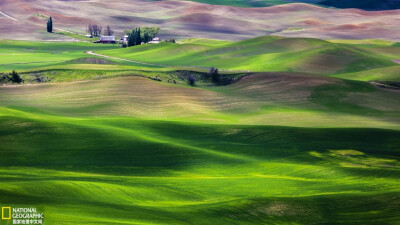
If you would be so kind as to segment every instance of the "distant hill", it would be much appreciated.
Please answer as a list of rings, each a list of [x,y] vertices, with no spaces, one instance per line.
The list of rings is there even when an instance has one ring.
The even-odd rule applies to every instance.
[[[246,7],[267,7],[277,5],[292,3],[305,3],[314,4],[320,2],[320,0],[191,0],[189,1],[204,3],[214,5],[225,5],[229,6]]]
[[[385,10],[400,9],[400,0],[325,0],[319,3],[319,4],[323,5],[336,7],[339,8],[357,8],[367,10]]]
[[[383,10],[400,9],[400,0],[190,0],[188,1],[204,3],[214,5],[223,5],[243,7],[267,7],[284,4],[291,3],[301,3],[316,4],[334,7],[339,8],[355,8],[374,11],[377,10]]]
[[[290,37],[304,37],[324,39],[380,39],[400,41],[400,30],[393,27],[400,27],[400,22],[397,11],[365,11],[357,9],[330,9],[306,3],[292,3],[260,8],[242,7],[235,7],[223,5],[212,5],[191,1],[172,0],[164,1],[124,0],[103,1],[99,4],[95,4],[91,1],[67,1],[51,0],[43,1],[21,0],[0,0],[0,30],[5,32],[0,32],[0,39],[25,40],[70,40],[78,35],[66,35],[61,30],[71,31],[82,35],[86,34],[86,25],[93,24],[110,25],[117,36],[123,35],[125,29],[131,29],[135,26],[156,26],[161,27],[160,34],[161,39],[170,38],[180,39],[193,38],[201,38],[227,40],[242,40],[265,35],[276,35]],[[225,4],[251,2],[290,2],[281,0],[214,0],[214,4]],[[50,34],[44,31],[45,25],[49,16],[54,19],[55,33]],[[302,0],[310,3],[323,0]],[[93,11],[97,15],[90,16]],[[199,1],[212,1],[210,0],[195,0]]]

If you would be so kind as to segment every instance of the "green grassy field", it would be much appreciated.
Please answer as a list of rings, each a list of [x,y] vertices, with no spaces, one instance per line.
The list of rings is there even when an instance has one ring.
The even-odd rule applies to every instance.
[[[302,72],[329,75],[346,74],[375,69],[386,69],[399,66],[391,60],[400,58],[400,48],[393,43],[382,41],[330,41],[332,42],[317,39],[297,38],[286,38],[270,36],[266,36],[238,42],[226,42],[207,40],[190,40],[179,44],[163,43],[159,45],[145,45],[132,48],[110,50],[100,51],[101,54],[129,59],[138,61],[175,66],[190,66],[194,65],[198,66],[209,67],[213,66],[223,69],[237,70]],[[350,74],[348,79],[357,79],[357,75]]]
[[[103,45],[80,42],[69,42],[65,43],[49,42],[32,42],[22,41],[0,40],[0,72],[8,72],[13,69],[22,71],[25,70],[34,70],[37,68],[54,65],[61,64],[65,65],[67,61],[73,60],[75,59],[88,57],[89,56],[83,52],[88,51],[96,51],[110,49],[115,49],[121,46],[117,45]]]
[[[66,69],[81,70],[124,71],[135,70],[158,71],[169,71],[186,69],[207,71],[207,67],[213,66],[223,70],[255,71],[300,72],[332,76],[353,80],[369,81],[373,80],[394,81],[399,81],[397,74],[399,66],[393,60],[400,59],[400,47],[396,43],[378,40],[338,40],[326,41],[317,39],[297,38],[285,38],[273,36],[266,36],[238,42],[201,39],[191,39],[180,41],[179,44],[165,43],[157,45],[146,45],[122,49],[117,45],[103,45],[87,43],[51,43],[35,42],[31,43],[18,41],[0,41],[1,48],[0,55],[0,72],[8,72],[14,69],[21,72],[44,71]],[[159,66],[154,66],[111,59],[106,62],[96,63],[85,59],[94,57],[84,53],[86,51],[93,51],[104,55],[148,63],[159,64]],[[68,80],[64,76],[61,80]]]
[[[328,224],[391,225],[400,223],[400,94],[399,90],[378,88],[366,82],[372,80],[399,81],[396,64],[391,61],[398,56],[398,48],[387,42],[367,41],[353,42],[263,37],[241,42],[226,42],[197,39],[187,40],[180,44],[149,45],[125,49],[117,49],[113,46],[84,43],[34,43],[2,41],[1,56],[1,71],[7,72],[16,68],[26,80],[36,74],[51,78],[49,83],[36,83],[28,80],[24,85],[0,85],[0,206],[36,207],[44,213],[45,225],[86,224]],[[204,82],[193,88],[181,81],[176,84],[165,82],[169,78],[178,80],[177,71],[189,68],[175,66],[216,66],[223,69],[248,69],[265,72],[238,74],[243,77],[235,83],[225,86],[214,86]],[[115,60],[102,59],[86,55],[83,51],[94,51],[123,58],[174,66],[170,67],[154,67]],[[329,59],[324,74],[319,66],[324,55]],[[13,54],[25,55],[18,58],[24,65],[14,65],[17,59],[7,59]],[[161,76],[161,83],[147,78]],[[357,59],[350,63],[348,54]],[[1,224],[12,224],[2,219]],[[36,65],[39,58],[44,64]]]

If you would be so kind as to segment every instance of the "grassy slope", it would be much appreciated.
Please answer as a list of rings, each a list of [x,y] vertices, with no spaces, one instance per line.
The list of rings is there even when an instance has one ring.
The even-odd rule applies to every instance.
[[[92,57],[83,52],[89,50],[112,56],[134,60],[178,67],[186,66],[209,67],[214,66],[221,69],[263,71],[293,71],[337,76],[342,78],[360,80],[384,80],[399,81],[396,73],[398,65],[391,60],[400,58],[400,47],[390,42],[373,40],[351,41],[333,40],[329,42],[317,39],[295,38],[285,38],[270,36],[266,36],[239,42],[235,42],[199,39],[184,40],[179,44],[164,43],[157,45],[147,45],[123,49],[115,45],[99,45],[87,43],[53,43],[6,41],[1,41],[0,64],[0,72],[7,72],[15,69],[21,72],[39,71],[58,69],[72,69],[117,71],[138,70],[145,70],[158,71],[179,69],[181,68],[165,68],[113,60],[113,64],[99,65],[88,65],[84,60],[79,63],[79,59]]]
[[[210,44],[211,40],[202,42],[190,41],[180,44],[163,43],[159,45],[147,45],[123,49],[101,51],[102,54],[121,57],[129,59],[166,65],[181,66],[188,65],[209,67],[213,66],[224,69],[263,71],[293,71],[332,75],[332,74],[356,72],[373,69],[392,67],[398,65],[391,60],[400,58],[400,48],[393,45],[388,46],[386,42],[366,43],[337,43],[338,41],[329,42],[317,39],[295,38],[284,38],[269,36],[238,42],[222,44],[217,41],[215,45]]]
[[[100,51],[98,50],[114,49],[119,47],[119,45],[98,45],[89,43],[79,42],[60,43],[54,42],[30,42],[22,41],[0,40],[0,72],[6,72],[14,69],[17,70],[24,70],[59,64],[71,60],[89,56],[83,52],[94,50]]]
[[[38,207],[45,212],[45,223],[52,224],[292,224],[399,224],[400,164],[400,122],[399,93],[377,89],[365,82],[344,80],[323,76],[297,73],[265,73],[253,74],[230,86],[198,88],[161,83],[138,77],[122,77],[111,79],[48,84],[0,87],[0,205]],[[237,69],[243,59],[254,68],[266,68],[261,59],[275,56],[276,64],[268,66],[274,70],[289,70],[287,66],[305,71],[318,71],[314,64],[323,48],[334,66],[327,65],[333,71],[356,71],[367,68],[361,64],[370,63],[380,71],[398,67],[386,62],[399,54],[397,49],[386,43],[333,43],[312,39],[284,39],[276,37],[264,37],[236,43],[207,40],[190,40],[181,46],[167,44],[106,51],[117,56],[169,64],[206,65],[206,60],[213,60],[226,68]],[[63,81],[121,75],[121,71],[144,70],[151,74],[155,71],[169,71],[175,68],[152,68],[118,62],[99,65],[85,63],[83,51],[115,47],[80,43],[68,45],[58,44],[13,42],[1,48],[3,60],[21,52],[25,70],[49,70],[45,73],[58,81]],[[44,65],[36,66],[31,59],[42,54]],[[345,53],[356,56],[360,61],[349,65]],[[16,67],[9,63],[1,68],[7,71]],[[336,76],[358,79],[353,73]],[[390,79],[399,79],[394,71]],[[77,71],[71,79],[70,70]]]
[[[45,222],[52,224],[86,224],[90,223],[119,224],[288,224],[325,224],[329,223],[350,224],[395,224],[399,222],[399,206],[400,144],[398,94],[376,89],[365,83],[309,75],[268,73],[251,76],[231,86],[205,89],[174,86],[136,77],[80,82],[0,88],[0,179],[0,203],[15,206],[37,206],[45,212]]]
[[[366,71],[357,72],[351,73],[347,73],[335,75],[335,77],[337,77],[347,79],[366,81],[393,81],[400,82],[400,76],[399,78],[400,70],[400,66],[394,66],[390,67],[381,69],[374,69]]]

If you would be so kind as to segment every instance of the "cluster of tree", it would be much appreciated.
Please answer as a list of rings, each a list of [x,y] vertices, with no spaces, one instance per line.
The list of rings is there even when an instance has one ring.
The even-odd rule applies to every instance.
[[[14,69],[11,73],[2,75],[0,77],[0,83],[19,83],[23,82],[22,78],[21,78],[15,70]]]
[[[222,81],[221,75],[219,73],[218,69],[213,67],[211,67],[209,71],[209,73],[211,77],[212,82],[218,85],[221,84],[221,79]]]
[[[181,70],[183,71],[177,71],[173,72],[183,81],[186,81],[189,85],[194,86],[196,86],[197,81],[203,81],[206,83],[210,82],[210,81],[216,85],[220,86],[221,85],[227,85],[231,84],[237,80],[239,74],[232,74],[234,73],[228,74],[221,74],[219,73],[219,69],[212,67],[211,67],[208,72],[200,72]],[[399,84],[400,86],[400,81]]]
[[[139,45],[141,45],[142,40],[141,35],[141,30],[140,28],[136,28],[134,29],[128,34],[127,45],[129,47]]]
[[[160,29],[159,27],[142,27],[141,30],[141,35],[142,41],[146,43],[154,39],[158,33]]]
[[[175,39],[173,38],[171,39],[166,39],[165,42],[176,43]]]
[[[87,28],[87,33],[93,36],[97,37],[101,35],[102,33],[103,27],[101,25],[93,24],[89,24]]]
[[[155,38],[158,33],[160,28],[158,27],[141,27],[143,28],[138,27],[140,28],[135,28],[132,30],[125,30],[125,34],[128,35],[128,41],[127,46],[129,47],[137,45],[140,45],[143,41],[143,43],[147,43]]]
[[[50,17],[47,22],[47,32],[52,33],[53,31],[53,22],[52,17]]]
[[[105,36],[111,36],[115,33],[114,32],[109,25],[107,25],[105,30],[104,33]]]

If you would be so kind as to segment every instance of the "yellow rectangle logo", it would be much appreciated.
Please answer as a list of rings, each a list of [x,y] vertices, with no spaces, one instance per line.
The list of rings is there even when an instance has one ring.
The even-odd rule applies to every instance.
[[[11,207],[2,207],[2,219],[5,220],[11,220]],[[8,216],[6,213],[7,209],[8,211]]]

